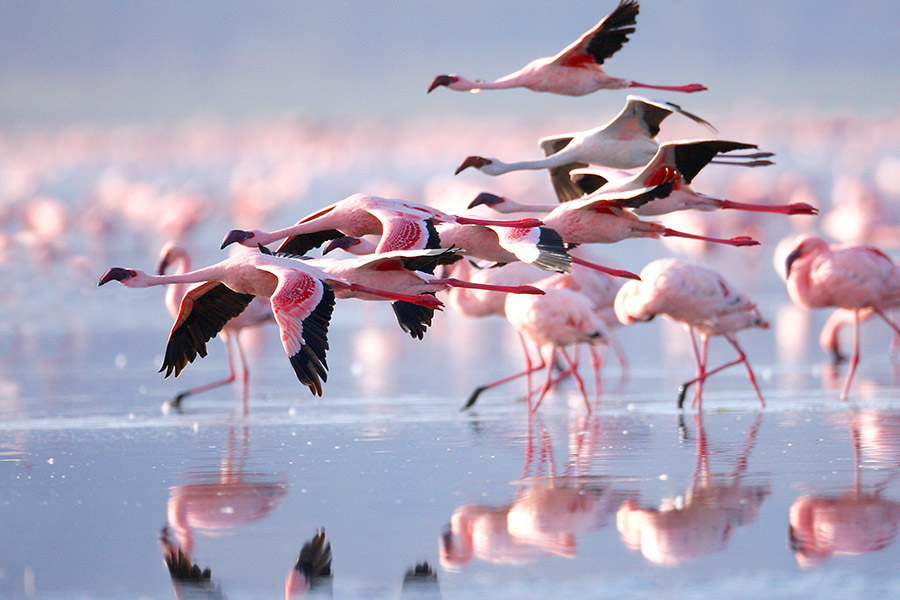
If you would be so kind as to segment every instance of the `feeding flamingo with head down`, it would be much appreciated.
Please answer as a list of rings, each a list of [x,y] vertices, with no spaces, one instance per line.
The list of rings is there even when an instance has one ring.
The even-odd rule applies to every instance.
[[[505,163],[494,157],[468,156],[456,170],[456,175],[470,167],[476,168],[483,173],[494,176],[518,170],[548,169],[553,186],[560,201],[568,201],[581,197],[584,193],[570,180],[570,172],[574,169],[595,165],[616,169],[630,169],[644,166],[651,160],[659,147],[656,137],[661,122],[670,114],[677,112],[715,131],[712,125],[699,117],[683,110],[675,104],[628,95],[625,105],[618,115],[609,122],[599,127],[580,132],[555,135],[542,138],[538,142],[545,155],[543,159]]]
[[[602,68],[603,62],[619,51],[634,31],[639,7],[636,0],[622,0],[614,10],[578,39],[555,56],[533,60],[521,69],[491,82],[483,81],[472,81],[458,75],[437,75],[429,86],[428,93],[441,86],[457,91],[474,91],[522,87],[538,92],[545,92],[573,96],[581,96],[601,89],[648,88],[689,93],[706,90],[705,86],[696,83],[679,86],[666,86],[647,84],[610,76]]]
[[[697,376],[683,384],[679,390],[678,407],[682,406],[687,389],[697,383],[693,404],[702,410],[702,384],[710,376],[726,368],[743,362],[750,380],[762,405],[766,406],[754,374],[744,353],[735,338],[736,331],[752,327],[767,328],[768,324],[761,316],[755,304],[730,286],[718,273],[701,266],[671,258],[654,260],[641,271],[641,282],[628,282],[619,290],[615,302],[615,311],[622,324],[630,324],[639,321],[648,321],[661,314],[684,324],[689,331],[698,370]],[[708,339],[716,335],[722,335],[738,353],[737,358],[714,369],[706,369]],[[694,336],[695,332],[700,334],[701,346],[699,351]]]
[[[100,279],[99,286],[115,280],[128,287],[136,288],[170,284],[202,283],[186,293],[168,341],[161,372],[178,375],[185,366],[199,355],[206,356],[206,342],[217,334],[229,320],[239,315],[256,296],[269,297],[282,342],[297,377],[315,395],[322,395],[322,384],[327,378],[327,331],[336,297],[383,298],[408,301],[431,308],[439,308],[443,305],[431,295],[412,296],[374,289],[333,276],[300,261],[257,252],[242,252],[211,266],[182,274],[153,276],[139,270],[117,267],[110,268]]]
[[[797,306],[807,309],[830,307],[852,310],[854,314],[854,349],[840,397],[845,401],[860,357],[859,325],[868,310],[880,316],[900,336],[900,330],[882,311],[900,306],[900,270],[889,257],[874,247],[854,245],[830,245],[823,239],[817,236],[805,234],[798,237],[785,263],[788,293]]]

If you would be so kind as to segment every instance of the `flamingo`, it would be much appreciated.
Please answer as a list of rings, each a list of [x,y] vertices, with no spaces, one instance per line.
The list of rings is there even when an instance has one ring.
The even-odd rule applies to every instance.
[[[653,187],[621,193],[608,194],[598,191],[581,199],[557,205],[541,219],[546,227],[556,230],[565,242],[571,244],[594,243],[614,243],[628,238],[643,237],[659,238],[665,236],[680,237],[737,246],[754,246],[760,243],[746,236],[725,239],[696,235],[668,228],[658,223],[642,220],[624,209],[638,207],[668,194],[675,183],[671,180],[657,184]],[[532,210],[531,206],[519,203],[507,198],[484,192],[469,204],[470,209],[479,205],[485,205],[504,213],[522,212]]]
[[[199,355],[206,356],[206,342],[217,334],[229,320],[239,315],[256,296],[269,297],[275,319],[279,327],[283,346],[299,381],[315,395],[322,396],[322,384],[327,378],[326,351],[328,347],[327,331],[336,297],[384,298],[409,301],[433,309],[441,308],[442,304],[431,295],[412,296],[373,289],[332,276],[301,261],[257,252],[242,252],[209,267],[176,275],[151,275],[136,269],[113,267],[104,272],[98,286],[115,280],[128,287],[137,288],[178,283],[203,283],[189,290],[182,301],[180,311],[170,334],[162,367],[166,377],[173,373],[177,377],[186,365]]]
[[[638,87],[689,93],[707,90],[705,86],[696,83],[680,86],[666,86],[646,84],[607,75],[602,68],[604,61],[614,55],[628,40],[628,35],[634,32],[639,7],[637,0],[621,0],[616,9],[578,39],[555,56],[533,60],[521,69],[492,82],[469,80],[457,75],[437,75],[428,88],[428,93],[441,86],[457,91],[479,91],[483,89],[503,89],[521,87],[537,92],[546,92],[572,96],[581,96],[602,89],[618,89]]]
[[[664,143],[639,173],[607,180],[605,176],[592,169],[577,169],[572,171],[571,176],[588,193],[598,190],[604,193],[620,193],[649,187],[660,181],[674,181],[671,193],[654,199],[639,207],[635,207],[632,212],[640,216],[656,216],[682,210],[703,210],[732,209],[793,215],[815,215],[819,210],[806,202],[796,202],[784,205],[768,205],[741,203],[717,198],[696,192],[690,185],[694,178],[707,164],[713,163],[752,167],[765,166],[773,164],[766,158],[773,155],[767,152],[759,152],[727,156],[717,160],[717,156],[737,150],[758,149],[754,144],[723,140],[690,140]]]
[[[410,295],[429,294],[453,288],[463,288],[519,294],[543,294],[543,290],[527,285],[509,286],[472,282],[454,278],[440,278],[428,273],[438,264],[449,264],[461,258],[459,250],[447,249],[438,250],[398,251],[372,254],[352,259],[338,259],[328,258],[306,259],[305,263],[320,269],[332,276],[369,287]],[[402,328],[415,338],[421,339],[432,320],[433,309],[404,302],[394,302],[393,308]]]
[[[226,350],[226,356],[229,367],[229,374],[227,378],[179,393],[170,403],[177,408],[185,397],[213,389],[234,382],[236,375],[232,352],[235,346],[241,371],[244,406],[246,411],[248,380],[248,367],[240,339],[240,333],[243,329],[260,325],[272,321],[273,316],[269,300],[263,297],[255,297],[243,312],[226,323],[221,330],[221,338]],[[177,242],[169,240],[161,250],[157,271],[157,275],[165,275],[169,267],[174,266],[176,274],[183,274],[191,270],[191,258],[186,248]],[[165,301],[166,307],[173,318],[177,318],[181,304],[186,292],[186,284],[171,284],[166,291]]]
[[[702,410],[702,383],[710,376],[737,363],[744,363],[750,381],[763,407],[765,403],[745,354],[735,339],[735,332],[751,327],[768,328],[768,323],[763,319],[754,303],[731,287],[718,273],[702,266],[672,258],[654,260],[641,270],[641,282],[626,282],[618,292],[614,307],[618,320],[626,325],[639,321],[649,321],[659,313],[684,324],[689,331],[698,369],[698,375],[679,388],[678,407],[682,407],[686,392],[690,385],[697,383],[693,404]],[[722,335],[739,354],[736,359],[710,370],[706,368],[708,338],[715,335]],[[694,332],[700,335],[702,349],[698,351]]]
[[[786,259],[787,290],[793,302],[801,308],[808,309],[831,307],[853,310],[854,314],[854,350],[840,396],[845,401],[860,357],[859,326],[868,309],[880,317],[900,336],[900,329],[885,315],[884,310],[900,306],[900,270],[888,256],[872,246],[852,245],[830,245],[822,238],[807,233],[796,238],[794,248]]]
[[[582,193],[570,179],[570,172],[574,169],[595,165],[618,169],[631,169],[645,166],[657,151],[659,145],[655,138],[659,130],[660,123],[670,114],[677,112],[715,131],[714,127],[705,120],[682,109],[676,104],[629,95],[623,108],[611,121],[601,126],[581,132],[561,134],[541,138],[538,143],[546,155],[543,159],[506,163],[492,157],[468,156],[455,171],[457,175],[470,166],[488,175],[497,176],[511,171],[548,169],[553,186],[560,201],[569,201],[580,197]]]
[[[285,581],[285,600],[304,597],[311,590],[322,591],[326,589],[330,591],[332,580],[331,565],[332,561],[331,544],[326,540],[324,527],[316,531],[315,535],[303,545],[296,562]]]
[[[367,194],[357,193],[311,214],[289,227],[270,232],[255,230],[232,230],[226,236],[221,246],[223,248],[235,242],[254,248],[287,238],[279,247],[278,251],[302,256],[312,249],[329,240],[345,236],[361,236],[371,234],[382,234],[378,251],[407,250],[439,247],[439,240],[434,229],[434,222],[444,222],[529,228],[541,226],[541,222],[536,219],[524,219],[516,221],[499,221],[449,215],[429,206],[401,200],[379,197]]]

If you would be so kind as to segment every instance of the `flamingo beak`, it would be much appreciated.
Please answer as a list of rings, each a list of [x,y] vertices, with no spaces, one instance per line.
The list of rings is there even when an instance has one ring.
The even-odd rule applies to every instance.
[[[344,236],[330,241],[323,250],[323,255],[327,254],[333,250],[338,249],[346,250],[360,243],[360,239],[349,236]]]
[[[249,232],[241,230],[230,230],[227,234],[220,247],[221,250],[234,243],[241,243],[252,237]]]
[[[498,196],[486,192],[482,192],[468,205],[468,209],[471,209],[479,205],[483,205],[492,206],[506,201],[503,197]]]
[[[472,167],[479,169],[493,162],[489,159],[478,156],[467,156],[455,172],[455,176],[467,168]]]
[[[434,78],[427,91],[429,93],[438,87],[443,86],[447,86],[458,81],[459,78],[457,76],[447,75],[439,75]]]
[[[98,286],[101,286],[111,281],[122,281],[133,276],[129,270],[118,267],[112,267],[106,271],[99,281]]]
[[[800,257],[801,253],[801,247],[799,246],[788,255],[785,262],[786,270],[786,277],[789,277],[792,264],[796,259]]]

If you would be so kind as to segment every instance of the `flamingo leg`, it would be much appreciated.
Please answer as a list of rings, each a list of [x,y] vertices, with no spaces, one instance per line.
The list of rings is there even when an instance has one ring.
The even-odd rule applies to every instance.
[[[239,333],[235,333],[234,337],[240,368],[240,373],[242,385],[242,397],[243,413],[246,417],[249,411],[248,405],[249,391],[249,370],[245,354],[241,342]]]
[[[679,237],[729,245],[736,246],[754,246],[759,245],[759,242],[747,236],[739,236],[732,238],[725,239],[721,238],[716,238],[692,234],[668,228],[662,228],[658,232],[660,235],[668,237]]]
[[[854,311],[854,351],[849,363],[848,371],[840,396],[841,400],[846,401],[848,396],[849,390],[860,356],[860,312],[858,309]]]
[[[230,384],[235,381],[236,375],[232,353],[231,345],[229,342],[230,337],[223,337],[224,346],[226,351],[226,356],[229,367],[229,375],[225,379],[219,380],[194,388],[185,391],[178,394],[171,402],[171,406],[176,408],[180,407],[183,399],[188,396],[197,394]]]
[[[700,84],[691,84],[679,86],[667,86],[647,84],[634,81],[630,81],[627,87],[632,88],[637,87],[651,89],[689,93],[697,92],[706,90],[707,88]]]
[[[615,277],[620,277],[632,279],[640,281],[640,277],[636,274],[630,271],[611,268],[600,265],[580,258],[575,256],[571,256],[572,262]]]
[[[533,366],[529,355],[526,348],[525,354],[526,358],[526,369],[518,373],[505,377],[493,382],[477,387],[470,396],[466,403],[461,410],[465,410],[474,405],[481,393],[487,390],[504,384],[524,376],[529,376],[529,387],[530,389],[530,374],[543,368],[545,364],[542,357],[541,363],[537,366]],[[529,388],[528,397],[530,402],[531,393]]]
[[[745,354],[732,335],[725,334],[726,340],[730,343],[739,354],[742,361],[745,365],[748,377],[755,390],[763,408],[766,406],[765,402],[760,390],[754,373]]]
[[[509,293],[543,295],[544,291],[530,285],[507,286],[477,283],[453,278],[432,279],[428,283],[446,285],[453,287],[476,289]]]
[[[708,344],[709,338],[705,335],[701,335],[700,370],[700,379],[697,383],[694,396],[692,400],[692,408],[696,406],[700,410],[702,410],[702,393],[704,381],[707,376],[706,370],[708,355]]]
[[[602,349],[598,349],[595,345],[589,345],[590,361],[594,377],[595,393],[595,402],[599,402],[600,395],[602,387],[602,379],[601,372],[604,360],[602,353]]]
[[[554,346],[550,346],[550,354],[549,358],[544,358],[542,354],[542,359],[546,364],[546,368],[547,374],[545,382],[540,391],[538,399],[531,409],[532,414],[537,411],[543,399],[547,392],[553,384],[552,375],[553,364],[556,356],[556,349]]]
[[[588,414],[592,412],[590,401],[588,400],[585,388],[584,383],[577,370],[577,364],[573,362],[564,348],[560,348],[560,351],[571,369],[572,374],[576,381],[577,386],[582,395]]]
[[[720,200],[717,204],[720,209],[732,209],[759,212],[778,213],[792,215],[808,215],[817,214],[817,209],[806,203],[801,202],[784,205],[758,205],[745,203],[741,203],[728,200]]]
[[[706,372],[702,377],[698,377],[683,384],[679,391],[679,400],[683,403],[683,396],[689,386],[699,382],[723,370],[740,363],[744,363],[748,373],[748,378],[753,386],[761,402],[763,407],[765,407],[765,402],[759,389],[755,376],[743,351],[734,339],[729,335],[723,336],[729,341],[738,353],[738,355],[735,359]]]

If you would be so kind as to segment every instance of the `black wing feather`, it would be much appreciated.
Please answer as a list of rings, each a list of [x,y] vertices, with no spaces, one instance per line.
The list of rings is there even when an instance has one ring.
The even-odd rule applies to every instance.
[[[677,145],[674,151],[676,167],[686,183],[690,184],[692,180],[717,154],[742,149],[757,149],[758,145],[724,140],[705,140],[703,141],[691,142]]]
[[[327,369],[326,352],[329,347],[327,339],[327,333],[335,302],[334,292],[324,281],[322,298],[313,310],[303,321],[303,338],[305,343],[298,352],[289,358],[291,364],[299,381],[308,387],[313,394],[321,396],[323,392],[322,384],[327,380]]]
[[[396,301],[392,303],[392,308],[402,329],[416,339],[423,339],[424,335],[428,328],[432,323],[434,313],[433,309],[405,301]]]
[[[344,236],[342,232],[332,229],[309,233],[296,235],[288,238],[276,249],[276,253],[281,253],[299,256],[304,256],[311,250],[320,246],[324,243]]]
[[[598,30],[590,39],[587,47],[587,51],[598,65],[602,65],[605,59],[609,58],[619,51],[628,40],[628,35],[634,33],[639,8],[637,0],[623,0],[612,13],[607,16]]]

